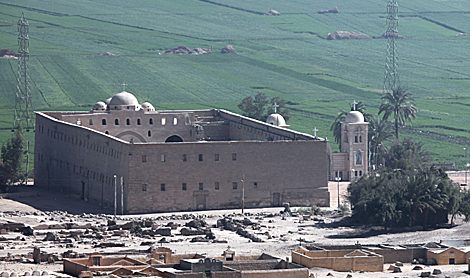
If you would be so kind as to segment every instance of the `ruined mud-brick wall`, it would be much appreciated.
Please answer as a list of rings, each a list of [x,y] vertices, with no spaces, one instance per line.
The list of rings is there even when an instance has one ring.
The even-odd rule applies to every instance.
[[[327,183],[328,171],[327,141],[292,141],[252,142],[209,142],[166,144],[132,144],[129,156],[129,180],[128,213],[206,209],[240,208],[244,186],[245,207],[281,206],[283,202],[289,202],[293,205],[327,205],[328,193],[324,188]]]
[[[37,186],[70,194],[75,194],[86,200],[99,204],[110,205],[114,203],[114,192],[113,175],[124,176],[124,183],[127,183],[128,148],[125,142],[91,129],[60,121],[53,117],[55,113],[36,113],[35,149],[35,186]],[[118,206],[120,203],[120,192],[118,192]]]
[[[358,271],[379,272],[383,271],[384,260],[382,256],[360,256],[344,257],[345,251],[341,250],[327,251],[323,250],[319,251],[310,251],[298,249],[292,252],[292,262],[302,265],[308,268],[317,267],[327,268],[332,270],[345,272],[350,271]]]

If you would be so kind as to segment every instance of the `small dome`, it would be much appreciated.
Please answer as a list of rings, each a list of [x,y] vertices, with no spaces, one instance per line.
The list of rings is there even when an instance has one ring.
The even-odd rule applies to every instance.
[[[139,104],[135,96],[132,94],[125,91],[123,91],[117,94],[112,97],[109,103],[110,106],[116,106],[114,105],[122,106],[126,105],[133,106],[139,106]]]
[[[112,98],[111,96],[110,98],[109,98],[105,100],[105,104],[108,105],[110,102]]]
[[[284,118],[282,115],[276,113],[268,116],[266,122],[269,124],[281,127],[288,127]]]
[[[103,101],[99,101],[97,102],[93,105],[93,106],[92,110],[95,111],[104,111],[108,108],[107,107],[106,103],[102,102]]]
[[[364,117],[362,113],[358,111],[351,111],[346,115],[345,122],[348,123],[364,123]]]
[[[155,111],[155,110],[154,106],[150,103],[149,102],[145,102],[141,104],[142,109],[146,111]]]

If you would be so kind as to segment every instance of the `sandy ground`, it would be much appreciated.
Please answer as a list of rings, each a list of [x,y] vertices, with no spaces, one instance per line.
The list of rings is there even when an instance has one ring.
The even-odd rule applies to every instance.
[[[200,253],[218,257],[229,246],[239,255],[256,255],[267,253],[282,258],[289,258],[292,250],[302,244],[314,243],[323,244],[377,244],[381,243],[396,244],[423,243],[433,241],[470,239],[470,224],[465,224],[448,229],[390,234],[383,234],[365,237],[351,237],[351,234],[361,232],[355,228],[334,226],[337,203],[337,182],[329,185],[331,196],[331,208],[323,208],[325,215],[305,220],[301,216],[291,217],[282,217],[280,213],[284,208],[245,209],[245,216],[241,215],[241,210],[221,210],[196,212],[166,213],[124,216],[117,216],[118,224],[138,219],[151,219],[157,225],[165,225],[170,221],[182,225],[188,222],[189,217],[198,217],[205,220],[210,225],[215,225],[218,219],[228,215],[238,220],[246,217],[259,224],[258,229],[246,229],[260,238],[265,242],[255,243],[230,231],[212,228],[213,232],[218,240],[226,240],[228,243],[214,243],[210,242],[196,243],[189,242],[192,236],[181,236],[177,228],[170,237],[165,237],[169,242],[160,245],[173,249],[176,253]],[[72,222],[82,224],[100,225],[111,219],[112,215],[99,215],[91,214],[101,211],[97,208],[77,199],[30,187],[19,193],[11,194],[0,199],[0,221],[12,221],[24,223],[33,227],[42,224],[47,224]],[[81,253],[104,252],[116,252],[126,250],[145,250],[150,247],[146,243],[154,244],[161,240],[161,236],[146,238],[131,236],[113,236],[106,240],[125,243],[125,247],[105,248],[93,248],[94,239],[87,239],[74,243],[72,247],[43,240],[48,230],[35,230],[35,236],[24,236],[19,233],[0,234],[6,241],[0,242],[0,257],[5,257],[8,253],[23,255],[31,252],[34,245],[49,253],[60,253],[71,250]],[[0,262],[0,271],[15,271],[19,273],[36,270],[58,271],[62,269],[61,264],[40,265]],[[402,273],[354,273],[354,277],[417,277],[418,273],[405,265]],[[462,271],[467,269],[467,266],[437,267],[451,277],[463,277]],[[347,274],[321,269],[311,269],[317,277],[326,277],[329,272],[336,277],[345,277]],[[347,183],[340,183],[340,202],[344,203]],[[292,208],[292,212],[305,212],[309,208]]]

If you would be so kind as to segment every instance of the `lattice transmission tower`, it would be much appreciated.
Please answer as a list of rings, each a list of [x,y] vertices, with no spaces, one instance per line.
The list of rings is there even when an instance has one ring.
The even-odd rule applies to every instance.
[[[391,91],[399,87],[400,83],[398,71],[398,57],[396,41],[399,37],[398,28],[398,4],[396,0],[390,0],[387,5],[387,16],[386,21],[387,29],[384,36],[387,40],[387,52],[385,66],[384,88],[384,93]]]
[[[18,62],[17,85],[17,89],[15,101],[14,122],[14,128],[28,131],[34,125],[33,121],[30,81],[28,66],[29,56],[29,24],[22,13],[22,17],[19,19],[17,24],[18,28]]]

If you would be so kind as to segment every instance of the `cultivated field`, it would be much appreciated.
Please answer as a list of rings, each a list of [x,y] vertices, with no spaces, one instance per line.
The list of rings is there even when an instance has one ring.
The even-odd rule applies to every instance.
[[[367,103],[371,112],[376,112],[383,82],[386,40],[378,38],[385,30],[386,0],[291,0],[287,1],[193,0],[180,1],[160,0],[70,1],[0,0],[0,48],[17,49],[16,22],[23,11],[30,24],[30,69],[34,105],[37,110],[88,110],[96,100],[103,100],[120,90],[122,81],[128,83],[128,89],[137,95],[140,101],[149,100],[159,109],[216,107],[237,110],[236,105],[242,98],[260,91],[270,96],[279,96],[287,100],[292,111],[290,125],[295,129],[308,132],[315,126],[320,129],[319,136],[332,138],[329,126],[339,109],[347,109],[349,103],[355,100]],[[419,108],[418,118],[406,133],[423,142],[436,159],[442,162],[456,162],[461,168],[465,162],[462,147],[470,145],[470,61],[467,57],[470,46],[470,37],[460,33],[470,33],[470,2],[454,0],[415,0],[400,2],[400,33],[405,37],[398,42],[401,83],[414,94]],[[0,142],[9,136],[14,104],[16,60],[0,59]],[[357,31],[369,35],[372,39],[334,41],[326,40],[327,34],[338,30]],[[182,55],[162,54],[165,50],[178,46],[213,48],[213,53],[204,55]],[[227,44],[234,44],[237,54],[221,54],[219,50]],[[339,14],[318,14],[318,10],[336,7],[340,10]],[[268,16],[264,14],[270,9],[278,10],[282,16]]]

